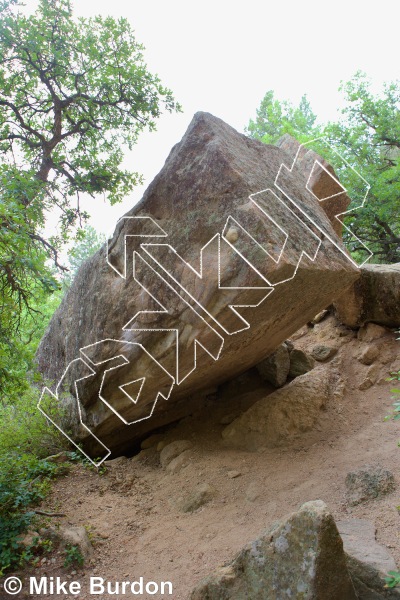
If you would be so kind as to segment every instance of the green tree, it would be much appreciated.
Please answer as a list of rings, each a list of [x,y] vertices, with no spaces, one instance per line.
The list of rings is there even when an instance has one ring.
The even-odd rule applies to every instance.
[[[338,150],[343,157],[369,182],[370,188],[365,205],[362,209],[354,212],[346,221],[357,237],[374,252],[374,262],[400,262],[400,81],[385,83],[381,94],[372,94],[371,83],[364,73],[359,72],[348,82],[342,84],[341,89],[345,96],[346,103],[342,113],[342,117],[337,123],[328,123],[325,128],[323,134]],[[340,165],[338,171],[352,199],[359,196],[359,178],[347,170],[346,175]],[[356,252],[359,248],[358,243],[352,243],[351,247]]]
[[[106,237],[103,233],[98,233],[92,226],[88,225],[84,229],[79,230],[78,234],[79,239],[69,251],[68,254],[68,272],[64,273],[62,278],[63,288],[69,288],[79,268],[84,261],[92,256],[106,241]]]
[[[332,164],[352,200],[351,208],[358,207],[365,194],[366,187],[359,174],[371,185],[364,207],[345,217],[345,224],[351,228],[357,238],[373,251],[375,262],[400,262],[400,85],[399,81],[385,84],[381,95],[373,95],[371,85],[364,73],[357,72],[349,82],[343,83],[340,88],[346,100],[339,121],[317,126],[315,116],[305,95],[297,108],[287,102],[274,99],[273,91],[268,92],[262,102],[255,121],[250,120],[247,130],[251,136],[266,143],[275,143],[283,134],[288,133],[303,143],[323,136],[331,145],[332,150],[317,143],[311,146]],[[364,253],[364,247],[345,230],[344,239],[351,251],[356,255]],[[346,160],[355,170],[347,168]]]
[[[312,137],[318,137],[320,133],[316,123],[316,117],[305,94],[297,107],[285,100],[280,101],[274,97],[274,92],[271,90],[265,94],[260,106],[256,111],[256,119],[250,121],[245,131],[252,137],[268,144],[273,144],[286,133],[291,135],[302,142],[307,141]]]
[[[40,0],[36,12],[27,16],[21,12],[17,0],[0,0],[0,151],[2,158],[0,166],[0,342],[0,369],[7,369],[3,353],[11,352],[16,336],[24,327],[22,321],[40,309],[43,293],[47,294],[60,287],[48,264],[49,256],[60,269],[59,252],[76,225],[80,225],[88,216],[80,207],[81,194],[102,195],[111,203],[119,202],[140,180],[140,175],[122,168],[123,152],[134,145],[143,129],[154,129],[156,121],[163,111],[180,110],[169,89],[163,87],[158,77],[149,72],[143,58],[143,47],[137,41],[128,20],[97,16],[89,19],[74,18],[69,0]],[[60,216],[58,235],[47,239],[43,232],[47,212],[55,210]]]

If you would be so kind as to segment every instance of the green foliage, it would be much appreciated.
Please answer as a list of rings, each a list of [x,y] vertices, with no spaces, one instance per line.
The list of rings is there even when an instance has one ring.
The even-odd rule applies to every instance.
[[[394,413],[393,420],[399,420],[400,418],[400,399],[396,399],[396,400],[393,405],[394,407]],[[398,388],[391,388],[393,389],[389,390],[397,396],[400,396],[400,389]],[[395,376],[391,379],[396,379],[400,382],[400,371],[397,371],[399,372],[392,374]]]
[[[392,571],[388,571],[388,575],[385,579],[386,583],[385,587],[388,588],[393,588],[400,585],[400,572]]]
[[[398,398],[400,395],[400,388],[395,387],[390,390],[394,395],[392,399],[396,401],[393,404],[394,409],[392,414],[387,416],[385,420],[400,420],[400,399]],[[386,380],[388,381],[400,381],[400,369],[399,371],[391,373],[391,377]]]
[[[0,81],[2,92],[0,98],[1,115],[0,128],[1,149],[8,157],[15,146],[21,154],[25,164],[36,167],[38,181],[47,181],[49,172],[53,171],[52,193],[56,190],[61,193],[62,205],[68,209],[63,218],[67,222],[76,218],[76,210],[69,211],[68,196],[81,192],[93,194],[106,193],[111,203],[121,200],[137,181],[137,174],[121,170],[122,154],[121,145],[134,146],[143,128],[153,129],[163,107],[170,111],[177,108],[171,92],[161,85],[159,78],[149,72],[143,60],[143,46],[138,43],[127,19],[116,20],[111,17],[73,18],[70,0],[40,0],[36,14],[26,16],[15,9],[15,3],[5,3],[0,23],[1,57]]]
[[[342,119],[336,123],[329,123],[324,130],[324,135],[367,181],[371,185],[365,206],[362,210],[355,211],[347,223],[353,231],[374,253],[374,262],[400,262],[400,81],[385,83],[381,94],[375,96],[371,90],[371,83],[363,73],[358,72],[349,82],[342,84],[341,89],[345,96],[346,105],[342,112]],[[350,197],[355,200],[358,193],[359,178],[354,178],[344,183],[349,190]]]
[[[67,440],[45,417],[37,408],[39,397],[39,390],[31,386],[14,402],[0,404],[0,457],[5,453],[30,454],[38,458],[45,457],[58,452],[62,449],[68,449]],[[46,413],[56,422],[62,422],[66,431],[69,430],[67,414],[61,403],[49,396],[42,400]]]
[[[65,548],[65,553],[64,568],[68,568],[76,566],[83,566],[84,562],[84,558],[78,546],[69,544]]]
[[[49,295],[33,282],[29,290],[31,294],[29,306],[13,307],[13,303],[7,304],[7,298],[3,296],[2,310],[0,316],[0,404],[17,403],[24,394],[29,392],[31,384],[35,381],[34,366],[34,356],[38,345],[51,317],[61,300],[62,294],[60,289]],[[15,318],[15,330],[10,323],[11,318]]]
[[[283,134],[288,133],[303,143],[322,136],[331,144],[332,150],[325,147],[320,150],[318,144],[312,148],[321,152],[324,158],[333,165],[352,201],[350,208],[359,207],[368,188],[359,175],[371,186],[364,207],[345,218],[345,223],[362,243],[374,252],[374,262],[400,262],[400,85],[398,81],[385,84],[381,94],[373,95],[371,85],[365,74],[358,71],[350,81],[340,86],[345,98],[345,106],[338,121],[319,126],[308,102],[304,96],[298,108],[287,102],[275,100],[271,91],[266,94],[257,113],[256,121],[250,120],[247,130],[251,136],[266,143],[275,143]],[[364,252],[364,246],[345,231],[344,240],[357,260]],[[345,160],[355,169],[349,169]]]
[[[305,94],[301,99],[300,104],[296,107],[287,101],[280,101],[274,98],[274,93],[271,89],[265,95],[259,108],[256,112],[256,119],[250,121],[246,131],[250,136],[263,142],[269,144],[273,144],[286,133],[290,134],[298,140],[304,142],[321,134],[316,124],[316,116],[312,110],[310,104]]]
[[[385,587],[389,588],[393,588],[400,585],[400,572],[394,571],[389,571],[388,575],[385,579],[386,583]],[[396,420],[400,419],[400,401],[396,400],[393,405],[394,406],[394,410],[393,414],[386,417],[385,420],[390,420],[388,419]],[[391,377],[387,381],[394,381],[392,380],[400,381],[400,369],[399,371],[391,373]],[[400,388],[392,388],[390,391],[395,394],[394,400],[400,393]],[[400,506],[396,508],[399,510]],[[400,447],[400,442],[398,444]]]
[[[32,507],[43,499],[49,491],[49,480],[65,471],[65,466],[54,464],[44,458],[66,447],[66,439],[44,416],[37,408],[39,394],[37,389],[28,386],[19,396],[15,392],[0,405],[0,574],[33,558],[36,544],[27,547],[22,544],[20,538],[35,521],[35,514]],[[57,422],[64,422],[64,429],[68,429],[66,417],[60,405],[49,398],[45,407],[47,413]]]
[[[27,547],[23,544],[21,539],[28,528],[34,523],[35,514],[32,508],[44,498],[49,490],[48,481],[56,476],[60,471],[61,467],[45,460],[39,459],[30,454],[21,454],[11,451],[4,452],[3,447],[0,454],[0,576],[7,571],[33,558],[33,545]]]
[[[0,397],[20,394],[26,387],[26,373],[29,368],[32,355],[33,343],[42,332],[42,324],[46,319],[44,312],[47,307],[47,297],[57,291],[58,284],[46,264],[47,256],[41,245],[36,242],[34,231],[36,226],[42,225],[42,215],[37,202],[25,206],[16,199],[25,193],[38,191],[36,183],[26,175],[18,173],[17,168],[11,172],[3,163],[0,167],[0,346]]]
[[[68,253],[68,265],[69,271],[63,275],[62,282],[64,288],[68,288],[71,284],[79,268],[83,262],[95,254],[106,241],[106,237],[104,234],[100,234],[92,227],[88,225],[84,228],[78,231],[78,239],[72,248]]]
[[[80,194],[103,195],[112,204],[121,200],[141,178],[138,174],[122,168],[124,148],[132,148],[143,129],[153,129],[163,110],[169,111],[180,110],[170,91],[162,85],[158,77],[149,72],[143,58],[143,46],[137,42],[128,20],[109,17],[74,18],[69,0],[39,0],[37,11],[29,16],[20,11],[17,0],[1,0],[0,5],[0,151],[2,158],[0,169],[0,295],[2,303],[0,317],[0,356],[5,353],[7,358],[0,366],[3,376],[26,340],[26,331],[21,333],[21,323],[28,313],[40,315],[38,307],[43,304],[44,297],[58,289],[59,285],[47,262],[50,257],[57,267],[62,269],[58,259],[60,248],[69,238],[74,227],[89,216],[80,209]],[[42,234],[46,213],[57,210],[60,215],[58,234],[48,239]],[[3,381],[3,393],[10,393]],[[15,386],[11,378],[8,388]]]

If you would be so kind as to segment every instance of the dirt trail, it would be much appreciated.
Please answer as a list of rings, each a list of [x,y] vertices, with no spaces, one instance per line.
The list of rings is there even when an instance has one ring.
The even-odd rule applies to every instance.
[[[134,580],[142,576],[145,581],[172,581],[175,600],[186,599],[195,583],[217,566],[230,559],[246,543],[257,537],[263,529],[304,502],[320,498],[326,502],[337,519],[356,517],[375,521],[378,540],[389,549],[400,566],[400,516],[396,508],[400,503],[400,489],[381,499],[373,500],[352,508],[345,501],[345,477],[348,472],[367,463],[380,464],[394,473],[396,481],[400,482],[399,422],[383,422],[391,407],[390,383],[384,381],[390,371],[400,369],[400,343],[396,341],[394,333],[373,342],[381,349],[373,371],[378,381],[366,391],[358,389],[372,368],[358,362],[356,355],[368,345],[358,340],[355,334],[337,326],[332,316],[303,335],[297,333],[296,347],[309,348],[318,343],[340,345],[339,352],[333,360],[339,367],[345,386],[343,396],[331,401],[321,415],[316,427],[280,448],[261,448],[258,453],[226,448],[220,435],[229,414],[237,414],[268,391],[255,374],[245,376],[222,390],[217,399],[210,399],[207,407],[164,432],[162,437],[167,441],[185,439],[193,442],[189,464],[176,473],[168,473],[158,465],[158,453],[150,451],[144,462],[120,459],[110,465],[105,474],[101,475],[76,465],[69,475],[57,481],[45,505],[46,510],[62,510],[68,516],[59,520],[61,524],[89,526],[94,544],[94,559],[81,570],[67,577],[81,581],[85,590],[79,597],[83,600],[90,598],[84,583],[93,574],[113,581]],[[179,509],[180,501],[203,482],[216,488],[215,498],[194,513],[184,513]],[[29,573],[67,576],[60,555],[54,554]],[[142,598],[161,598],[161,595],[143,595]],[[95,597],[114,598],[107,595]]]

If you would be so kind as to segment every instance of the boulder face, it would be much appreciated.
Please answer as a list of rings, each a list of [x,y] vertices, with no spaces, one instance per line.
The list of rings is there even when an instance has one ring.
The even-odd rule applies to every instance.
[[[143,199],[119,221],[111,241],[82,266],[41,341],[36,360],[47,385],[42,400],[66,392],[71,401],[73,434],[90,456],[105,457],[109,450],[119,453],[129,451],[151,431],[188,414],[197,408],[202,391],[220,384],[259,363],[360,277],[332,226],[333,219],[326,203],[310,190],[310,180],[316,189],[326,190],[325,179],[332,179],[327,171],[313,169],[314,162],[295,161],[284,149],[249,139],[210,114],[196,113],[183,139],[172,150],[164,166],[145,193]]]
[[[307,186],[320,202],[323,209],[326,213],[331,221],[332,226],[337,235],[341,237],[343,228],[342,221],[335,217],[347,211],[350,204],[350,199],[336,177],[335,171],[331,165],[314,151],[306,145],[302,145],[288,134],[285,135],[277,141],[277,146],[284,150],[293,160],[296,158],[297,167],[302,171],[307,180]]]
[[[333,518],[326,506],[320,499],[303,505],[299,510],[277,524],[242,550],[231,563],[217,570],[197,585],[190,596],[190,600],[246,600],[250,599],[267,600],[274,600],[278,598],[295,598],[307,600],[356,600],[357,598],[347,567],[342,541]]]
[[[371,322],[390,327],[400,327],[400,263],[395,264],[374,264],[362,266],[360,279],[335,301],[335,305],[339,320],[349,327],[357,328]]]

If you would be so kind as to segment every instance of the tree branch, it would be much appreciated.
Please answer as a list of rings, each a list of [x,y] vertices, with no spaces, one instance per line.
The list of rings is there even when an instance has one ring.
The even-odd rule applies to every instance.
[[[57,267],[63,271],[69,271],[69,269],[58,262],[58,250],[47,241],[39,235],[34,233],[29,233],[29,237],[39,242],[53,253],[53,259],[54,263]]]

